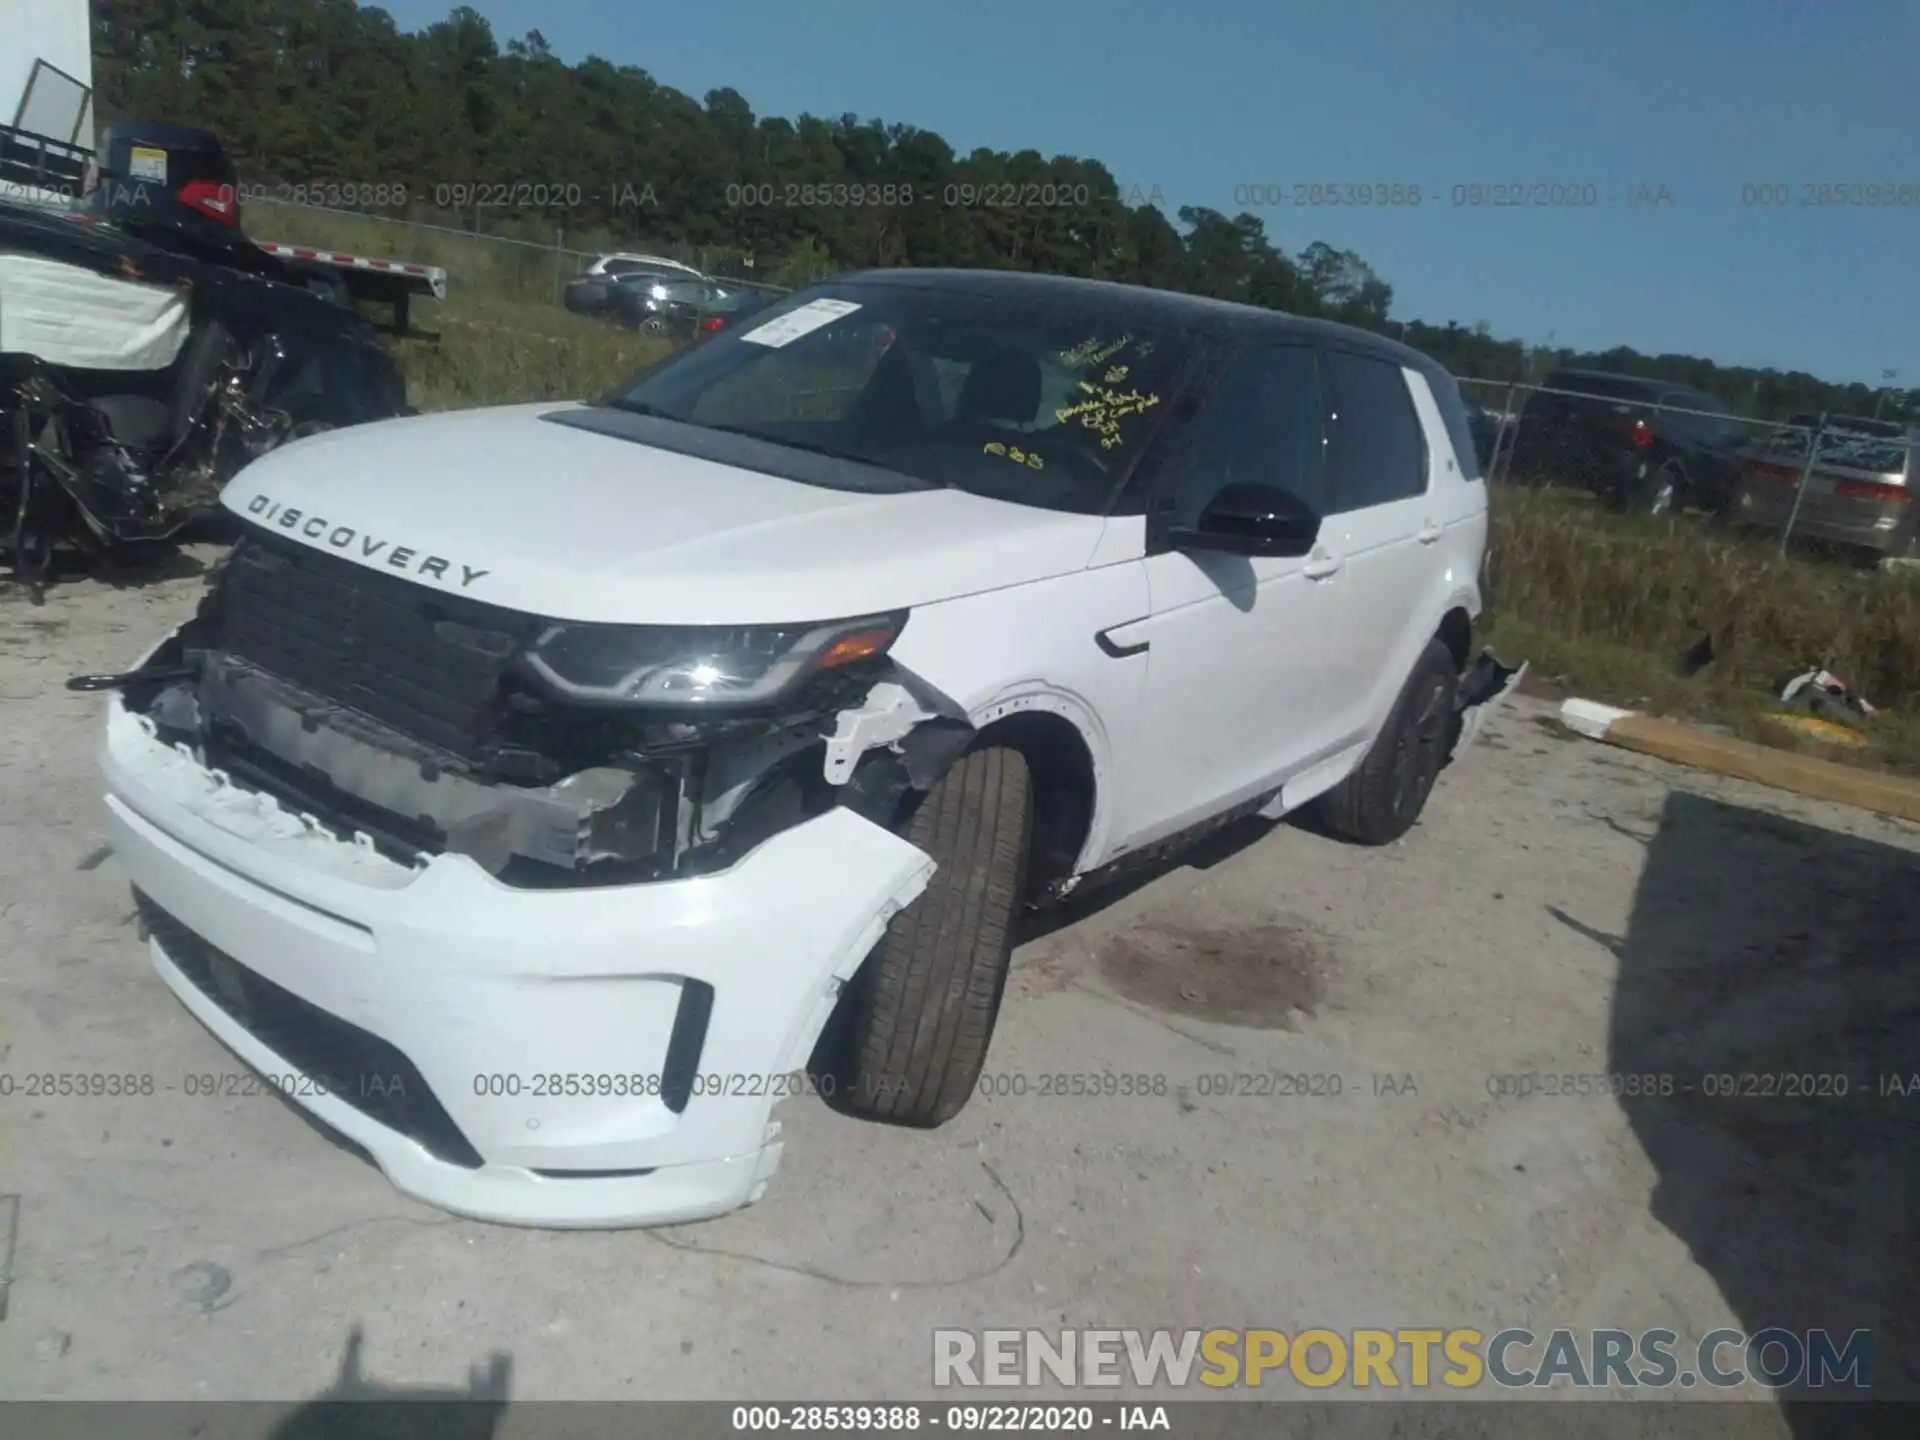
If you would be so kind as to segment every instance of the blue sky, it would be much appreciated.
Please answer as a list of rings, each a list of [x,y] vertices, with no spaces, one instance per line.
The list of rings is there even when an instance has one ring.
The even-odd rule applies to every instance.
[[[1254,212],[1289,253],[1319,238],[1359,252],[1394,288],[1396,318],[1489,323],[1496,335],[1589,348],[1620,344],[1879,384],[1885,367],[1920,386],[1920,0],[1724,0],[1541,4],[1499,0],[1459,7],[1358,0],[1293,5],[1266,0],[1022,0],[976,0],[941,6],[897,0],[699,0],[672,6],[567,0],[475,0],[502,44],[536,27],[567,62],[594,52],[695,96],[731,84],[762,114],[855,114],[937,130],[962,154],[977,146],[1099,158],[1125,186],[1159,187],[1170,215],[1183,203]],[[1419,183],[1426,198],[1416,210],[1236,205],[1236,186]],[[1517,182],[1598,187],[1599,206],[1573,209],[1454,206],[1452,186]],[[1889,207],[1801,206],[1803,185],[1907,185],[1910,203]],[[407,30],[445,17],[446,0],[395,0],[386,7]],[[1785,207],[1745,203],[1747,185],[1787,186]],[[1672,204],[1631,206],[1629,196],[1665,186]]]

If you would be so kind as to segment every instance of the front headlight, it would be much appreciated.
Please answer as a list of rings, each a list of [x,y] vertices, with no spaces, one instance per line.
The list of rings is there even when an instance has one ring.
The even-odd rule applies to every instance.
[[[557,623],[543,631],[527,652],[527,664],[551,688],[568,698],[588,702],[648,706],[755,706],[779,700],[813,675],[886,653],[907,618],[901,613],[806,625],[749,628],[629,626]]]

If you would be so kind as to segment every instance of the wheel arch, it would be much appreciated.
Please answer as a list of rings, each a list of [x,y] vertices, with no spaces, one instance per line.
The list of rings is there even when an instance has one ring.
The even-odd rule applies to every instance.
[[[1028,883],[1029,899],[1043,895],[1051,885],[1083,870],[1099,846],[1109,823],[1104,743],[1091,737],[1074,704],[1045,692],[990,703],[974,717],[978,733],[969,749],[1002,744],[1020,752],[1027,763],[1033,789],[1033,836]]]
[[[1473,619],[1466,606],[1456,601],[1443,615],[1434,633],[1446,646],[1458,670],[1464,670],[1471,659],[1473,632]]]

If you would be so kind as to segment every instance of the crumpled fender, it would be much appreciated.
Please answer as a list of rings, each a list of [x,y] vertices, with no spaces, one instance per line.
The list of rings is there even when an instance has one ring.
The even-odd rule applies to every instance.
[[[1504,666],[1489,647],[1461,675],[1456,694],[1455,708],[1459,721],[1458,733],[1449,755],[1449,760],[1468,748],[1483,730],[1487,722],[1512,696],[1528,671],[1528,661],[1514,667]]]

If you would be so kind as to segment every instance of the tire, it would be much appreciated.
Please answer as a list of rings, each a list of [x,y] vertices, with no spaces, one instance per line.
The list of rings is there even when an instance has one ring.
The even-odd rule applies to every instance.
[[[865,1119],[931,1129],[955,1117],[971,1097],[986,1057],[1010,966],[1013,928],[1024,891],[1032,831],[1032,783],[1025,757],[1009,747],[991,746],[967,752],[922,798],[900,828],[904,837],[930,855],[939,867],[925,892],[895,917],[850,984],[824,1042],[823,1073],[831,1076],[834,1108]]]
[[[1452,703],[1459,675],[1452,653],[1436,638],[1427,644],[1367,755],[1358,768],[1317,803],[1320,821],[1340,838],[1372,847],[1389,844],[1405,835],[1419,818],[1452,742],[1455,720]]]
[[[1657,517],[1675,514],[1685,503],[1688,491],[1684,468],[1676,460],[1667,460],[1638,482],[1622,491],[1617,502],[1624,512]]]

